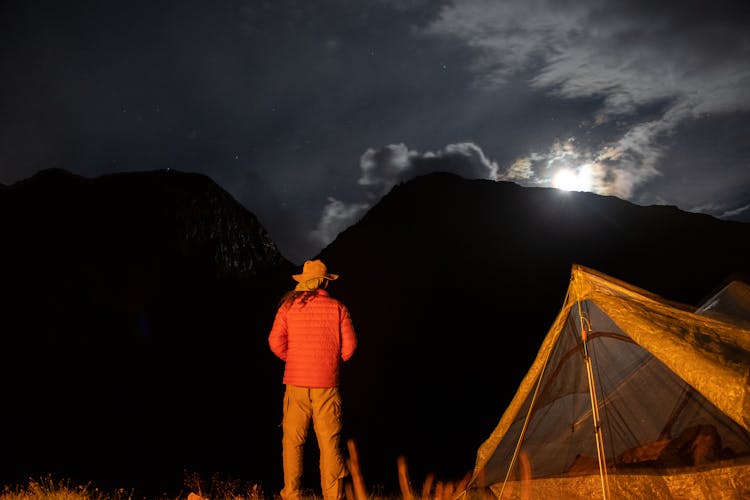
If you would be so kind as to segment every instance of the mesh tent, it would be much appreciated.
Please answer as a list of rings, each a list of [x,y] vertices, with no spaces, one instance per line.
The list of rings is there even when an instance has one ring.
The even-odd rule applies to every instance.
[[[479,447],[473,476],[464,495],[491,494],[499,498],[750,498],[750,328],[750,288],[741,282],[728,285],[698,309],[679,304],[587,268],[575,264],[563,306],[543,342],[537,356],[491,436]]]
[[[731,281],[718,292],[705,301],[697,310],[696,313],[703,315],[714,317],[721,320],[736,324],[746,329],[750,329],[750,285],[741,281]]]

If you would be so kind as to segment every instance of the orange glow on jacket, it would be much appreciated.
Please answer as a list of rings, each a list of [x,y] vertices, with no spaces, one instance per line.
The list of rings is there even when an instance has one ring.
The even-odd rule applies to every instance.
[[[357,346],[356,335],[348,309],[339,301],[330,296],[326,290],[318,289],[304,303],[298,298],[291,304],[284,304],[278,310],[268,339],[270,348],[276,356],[285,361],[284,384],[306,387],[324,388],[337,386],[339,382],[339,372],[341,363],[351,358]]]

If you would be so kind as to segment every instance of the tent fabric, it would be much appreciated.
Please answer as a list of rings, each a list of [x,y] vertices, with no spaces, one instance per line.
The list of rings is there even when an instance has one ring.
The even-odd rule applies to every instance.
[[[611,497],[621,499],[670,500],[675,498],[689,500],[699,499],[724,500],[744,500],[750,497],[750,464],[728,464],[721,466],[680,472],[656,476],[648,474],[623,474],[609,477]],[[539,498],[548,500],[581,498],[596,499],[602,496],[599,477],[594,475],[563,478],[535,479],[533,488],[527,488],[521,482],[511,482],[504,492],[502,498],[514,500],[518,499]],[[480,498],[477,494],[472,496]]]
[[[728,473],[750,492],[750,466],[745,462],[750,453],[750,332],[736,314],[750,312],[745,288],[730,285],[708,301],[702,310],[665,299],[640,288],[579,265],[574,265],[564,303],[540,348],[536,358],[494,431],[479,448],[470,487],[501,492],[506,481],[530,480],[538,490],[544,484],[562,485],[564,477],[600,475],[600,496],[629,484],[647,484],[633,480],[634,475],[653,478],[661,487],[693,484],[686,478],[717,477],[702,471],[706,466],[716,471],[731,465]],[[680,497],[676,493],[658,498]]]
[[[725,321],[737,323],[744,328],[750,329],[750,285],[740,281],[732,281],[707,300],[698,308],[697,313],[703,315],[714,317]]]

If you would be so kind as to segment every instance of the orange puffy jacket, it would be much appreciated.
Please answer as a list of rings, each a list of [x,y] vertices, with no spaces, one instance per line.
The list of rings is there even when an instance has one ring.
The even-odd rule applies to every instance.
[[[304,302],[298,298],[291,304],[283,304],[278,310],[268,339],[270,348],[276,356],[285,361],[283,383],[301,387],[322,388],[337,387],[339,380],[339,370],[341,362],[350,359],[357,347],[357,340],[348,309],[339,301],[331,297],[326,290],[318,289]]]

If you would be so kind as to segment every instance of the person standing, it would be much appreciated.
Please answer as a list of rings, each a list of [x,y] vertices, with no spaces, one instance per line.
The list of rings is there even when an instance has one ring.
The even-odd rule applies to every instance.
[[[302,273],[291,276],[297,283],[296,287],[284,295],[280,302],[268,340],[270,348],[275,355],[285,362],[283,381],[284,385],[282,454],[284,481],[281,497],[285,500],[297,500],[301,498],[300,488],[303,469],[303,448],[311,420],[320,450],[320,476],[324,500],[340,500],[344,498],[343,484],[347,471],[342,453],[340,439],[342,423],[342,401],[339,389],[340,365],[351,358],[357,346],[357,338],[348,309],[342,302],[330,296],[326,289],[330,281],[338,279],[338,274],[329,273],[325,264],[320,260],[309,260],[304,263]]]

